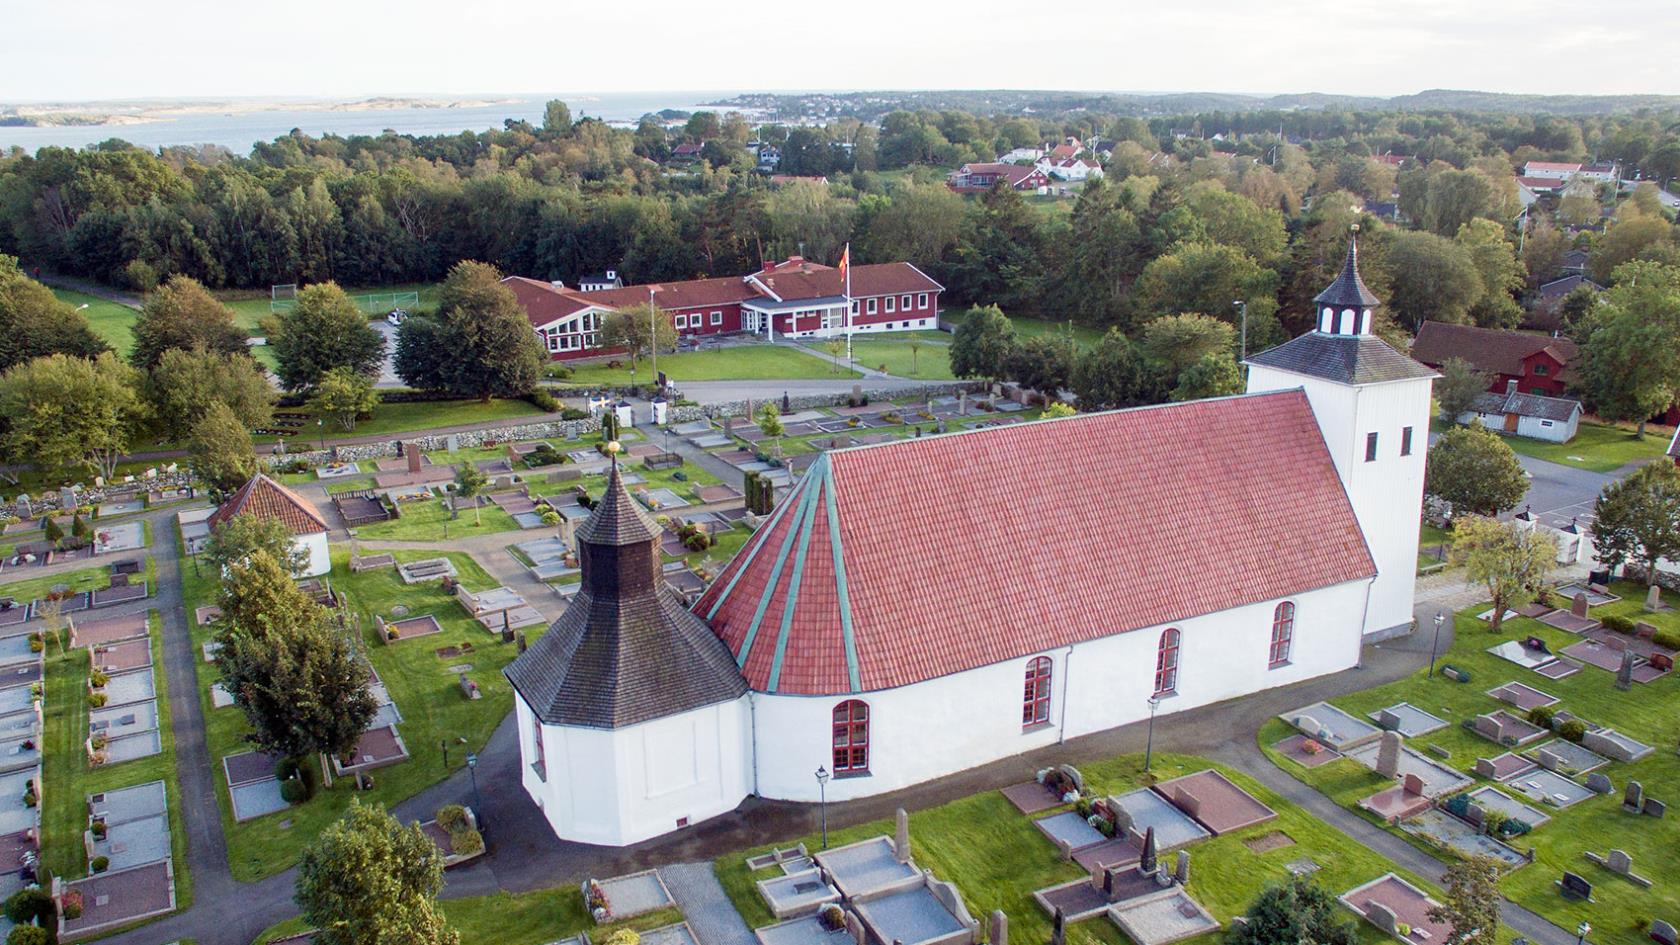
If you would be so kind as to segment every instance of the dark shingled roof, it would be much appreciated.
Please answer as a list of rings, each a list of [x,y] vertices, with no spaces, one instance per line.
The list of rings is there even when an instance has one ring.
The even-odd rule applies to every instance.
[[[734,699],[746,692],[746,683],[728,647],[663,584],[658,548],[659,528],[631,501],[614,466],[603,498],[578,533],[583,579],[577,594],[551,628],[504,670],[507,679],[544,724],[600,728],[620,728]]]
[[[1436,372],[1396,350],[1376,336],[1368,335],[1349,336],[1312,332],[1250,357],[1248,363],[1351,384],[1361,384],[1437,376]]]
[[[1356,240],[1350,240],[1343,268],[1335,281],[1314,299],[1321,307],[1326,305],[1339,308],[1374,308],[1382,303],[1363,282],[1358,271]]]
[[[1567,422],[1576,410],[1581,408],[1580,402],[1573,399],[1513,392],[1509,393],[1483,393],[1474,400],[1471,409],[1475,412],[1485,414],[1511,414],[1561,422]]]

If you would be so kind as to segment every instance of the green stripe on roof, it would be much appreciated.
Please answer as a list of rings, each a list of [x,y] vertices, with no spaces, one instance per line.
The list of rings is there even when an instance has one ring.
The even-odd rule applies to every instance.
[[[817,481],[807,490],[798,524],[799,532],[799,543],[775,646],[772,664],[768,679],[767,692],[777,692],[782,664],[802,581],[804,567],[816,516],[816,498],[822,491],[823,481]],[[807,474],[807,478],[817,479]]]
[[[758,552],[769,542],[768,537],[782,517],[786,515],[789,507],[792,503],[794,495],[798,495],[805,486],[803,478],[783,506],[776,510],[770,521],[761,526],[760,531],[764,537],[760,540],[753,542],[750,551],[740,560],[740,564],[723,590],[714,600],[713,604],[706,614],[708,620],[713,618],[740,579],[749,569]]]
[[[744,667],[756,638],[761,621],[778,584],[796,533],[801,529],[803,520],[809,511],[809,498],[815,491],[808,479],[802,481],[803,497],[789,527],[771,574],[765,585],[737,657],[738,665]]]
[[[822,468],[826,509],[844,647],[851,691],[855,693],[862,691],[859,667],[853,631],[852,615],[840,533],[834,477],[832,464],[825,455],[818,463]]]

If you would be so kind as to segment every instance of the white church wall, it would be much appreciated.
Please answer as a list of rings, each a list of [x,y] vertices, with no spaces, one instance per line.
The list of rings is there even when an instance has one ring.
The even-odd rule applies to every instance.
[[[837,776],[827,784],[827,798],[838,801],[888,792],[1077,736],[1145,719],[1154,680],[1156,649],[1163,626],[1102,638],[897,688],[858,695],[870,708],[870,765],[868,776]],[[1177,694],[1162,701],[1159,714],[1167,714],[1348,668],[1358,661],[1367,582],[1357,581],[1298,595],[1291,659],[1284,667],[1267,666],[1275,600],[1183,621]],[[847,698],[757,694],[756,703],[757,792],[763,797],[801,801],[818,800],[817,767],[834,770],[830,742],[833,710]],[[1026,730],[1021,725],[1025,669],[1029,660],[1042,654],[1054,660],[1049,724]]]
[[[325,531],[310,534],[294,536],[293,541],[294,548],[302,552],[307,557],[301,576],[313,577],[329,574],[331,565],[328,537]]]
[[[615,730],[565,726],[542,726],[546,778],[532,769],[534,716],[522,700],[516,700],[521,741],[523,787],[535,798],[555,832],[563,839],[614,846],[629,845],[733,810],[749,792],[749,766],[742,734],[748,726],[745,697]]]

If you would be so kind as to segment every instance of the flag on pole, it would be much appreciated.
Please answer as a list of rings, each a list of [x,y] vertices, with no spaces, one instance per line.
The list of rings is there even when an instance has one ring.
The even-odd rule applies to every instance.
[[[844,286],[844,293],[849,300],[850,295],[850,284],[849,280],[850,274],[849,247],[849,241],[845,246],[838,265],[838,269],[842,278]]]

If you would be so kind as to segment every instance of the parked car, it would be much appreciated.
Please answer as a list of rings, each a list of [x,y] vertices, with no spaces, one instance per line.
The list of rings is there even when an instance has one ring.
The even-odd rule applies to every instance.
[[[399,326],[409,316],[406,311],[399,308],[393,310],[387,314],[386,321],[393,326]]]

